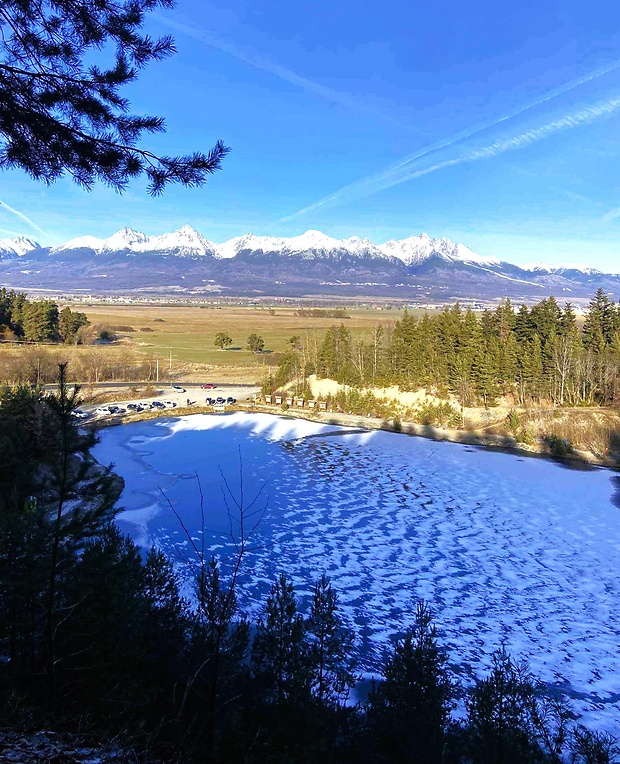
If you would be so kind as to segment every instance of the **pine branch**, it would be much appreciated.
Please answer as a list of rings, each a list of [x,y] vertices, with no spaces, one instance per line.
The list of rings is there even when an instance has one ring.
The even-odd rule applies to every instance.
[[[18,0],[5,0],[0,9],[0,167],[20,167],[34,178],[50,184],[66,173],[88,190],[100,179],[121,193],[133,178],[146,174],[149,194],[158,196],[169,183],[179,183],[188,187],[201,187],[210,175],[219,169],[229,149],[219,140],[209,151],[174,157],[157,155],[136,145],[145,133],[165,130],[163,117],[130,115],[128,100],[119,95],[119,89],[137,78],[139,69],[176,51],[171,36],[156,39],[139,33],[146,14],[158,6],[172,7],[171,0],[43,0],[26,4]],[[110,44],[116,47],[112,65],[108,70],[84,63],[90,49],[101,49]]]

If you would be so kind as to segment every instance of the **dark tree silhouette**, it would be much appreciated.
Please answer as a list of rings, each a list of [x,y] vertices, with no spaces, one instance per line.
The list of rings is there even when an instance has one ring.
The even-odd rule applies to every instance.
[[[158,195],[168,183],[177,182],[189,187],[202,185],[208,176],[219,169],[228,149],[220,140],[206,153],[198,152],[181,157],[159,156],[136,146],[143,134],[164,131],[163,117],[130,115],[128,100],[119,94],[121,87],[136,80],[140,70],[152,60],[159,60],[176,51],[171,36],[154,39],[140,31],[147,14],[158,7],[172,8],[172,0],[4,0],[0,5],[0,168],[21,168],[35,179],[50,183],[68,172],[80,186],[90,189],[96,180],[101,180],[119,191],[125,189],[131,179],[143,174],[149,178],[148,192]],[[113,59],[107,68],[92,62],[110,49]]]

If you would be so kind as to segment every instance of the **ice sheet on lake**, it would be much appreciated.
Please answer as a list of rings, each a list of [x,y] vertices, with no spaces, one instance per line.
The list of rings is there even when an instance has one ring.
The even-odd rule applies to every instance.
[[[232,414],[223,416],[203,415],[141,423],[105,430],[95,453],[102,463],[114,462],[127,483],[121,502],[127,509],[118,522],[143,543],[154,541],[171,552],[189,546],[167,502],[171,502],[195,538],[200,537],[200,507],[197,474],[205,497],[207,547],[225,560],[230,549],[229,522],[222,491],[223,475],[237,497],[241,470],[246,498],[260,491],[269,505],[258,530],[257,547],[247,557],[240,603],[249,614],[255,613],[277,572],[285,571],[293,577],[299,595],[307,596],[315,579],[325,570],[338,590],[343,611],[360,636],[360,653],[365,670],[376,669],[388,640],[410,620],[418,597],[431,602],[443,643],[472,676],[488,670],[491,653],[503,643],[514,656],[527,660],[538,677],[569,692],[586,724],[611,730],[620,726],[620,699],[617,678],[620,674],[620,511],[612,504],[613,474],[603,470],[573,471],[551,462],[381,432],[359,433],[344,428],[267,415]]]

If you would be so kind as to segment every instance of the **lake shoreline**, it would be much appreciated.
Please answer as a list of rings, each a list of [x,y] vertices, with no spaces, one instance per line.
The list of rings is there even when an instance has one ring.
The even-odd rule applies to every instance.
[[[400,429],[395,429],[388,420],[360,415],[337,412],[307,411],[291,409],[284,411],[274,406],[250,403],[246,405],[238,404],[226,413],[237,411],[244,411],[248,413],[260,413],[312,422],[321,422],[370,431],[379,430],[412,437],[418,437],[440,442],[445,441],[509,454],[520,457],[540,458],[564,465],[568,468],[585,470],[599,468],[620,471],[618,462],[608,457],[602,457],[591,452],[576,449],[564,456],[556,456],[549,452],[541,440],[531,446],[517,441],[514,437],[489,433],[477,430],[466,430],[443,428],[404,421],[400,422]],[[192,406],[180,408],[146,412],[128,417],[118,417],[90,422],[89,426],[94,429],[101,429],[107,427],[174,416],[185,416],[199,414],[222,414],[204,406]]]

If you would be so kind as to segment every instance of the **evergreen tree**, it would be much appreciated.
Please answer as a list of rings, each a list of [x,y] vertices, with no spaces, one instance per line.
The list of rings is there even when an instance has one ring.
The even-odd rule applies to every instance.
[[[24,336],[27,341],[36,342],[55,342],[58,338],[58,324],[59,318],[57,305],[50,301],[36,301],[32,302],[26,301],[21,312]]]
[[[467,702],[468,713],[463,753],[469,754],[468,759],[474,764],[542,764],[554,762],[558,764],[563,760],[562,750],[566,740],[569,712],[563,703],[542,697],[534,680],[525,666],[517,666],[503,648],[493,654],[493,667],[488,677],[477,682]]]
[[[23,315],[24,307],[27,301],[25,293],[12,293],[11,307],[10,326],[17,336],[23,336],[24,333],[23,328]]]
[[[309,643],[309,659],[312,671],[311,690],[320,705],[340,704],[347,700],[348,692],[355,682],[353,650],[353,636],[344,625],[339,613],[337,593],[324,573],[314,587],[310,616],[307,620],[306,627]]]
[[[516,321],[515,314],[510,300],[508,298],[496,308],[495,317],[498,337],[502,343],[507,341],[507,340],[512,334]]]
[[[497,324],[497,317],[489,309],[485,309],[482,313],[480,320],[483,340],[486,342],[494,338],[498,338],[499,334]]]
[[[534,305],[531,309],[529,319],[533,332],[539,335],[543,348],[547,342],[551,340],[559,333],[562,315],[562,311],[553,296],[551,296]]]
[[[58,324],[58,335],[60,340],[65,343],[70,344],[76,342],[79,330],[83,327],[91,325],[85,313],[71,311],[70,307],[65,307],[60,313]]]
[[[454,695],[454,689],[446,667],[446,658],[439,647],[430,609],[423,601],[417,605],[414,623],[397,643],[391,656],[387,659],[383,672],[385,679],[376,684],[369,698],[368,711],[371,734],[376,738],[379,749],[387,758],[388,762],[414,764],[439,764],[443,758],[446,729]]]
[[[13,330],[11,320],[12,305],[14,296],[14,292],[10,291],[3,287],[0,290],[0,331],[7,329]]]
[[[530,319],[529,311],[526,305],[522,305],[517,313],[515,317],[514,332],[516,338],[519,343],[530,340],[533,338],[533,330]]]
[[[499,346],[496,339],[488,341],[486,346],[478,356],[475,371],[475,376],[477,393],[485,408],[495,405],[495,402],[498,391],[497,381],[498,379],[499,355]]]
[[[611,344],[614,334],[620,327],[619,315],[615,305],[609,298],[602,288],[599,288],[595,296],[590,302],[583,329],[583,340],[586,348],[592,348],[595,353],[600,353],[606,346]]]
[[[212,557],[205,565],[201,565],[197,581],[198,606],[191,621],[190,644],[186,660],[191,667],[180,711],[187,727],[201,730],[201,741],[207,761],[217,761],[222,747],[237,724],[238,710],[234,702],[242,691],[246,678],[246,660],[249,647],[249,624],[237,615],[237,603],[234,581],[223,583],[220,577],[220,566]]]
[[[12,546],[4,548],[5,558],[0,563],[6,576],[3,594],[9,612],[16,613],[21,609],[31,615],[27,653],[18,654],[25,643],[19,634],[20,624],[10,620],[6,624],[16,660],[9,668],[33,674],[47,683],[45,690],[50,710],[56,713],[59,699],[56,680],[59,663],[57,648],[58,624],[69,620],[72,612],[64,597],[65,582],[78,561],[80,551],[89,538],[97,534],[113,514],[113,504],[118,492],[108,471],[97,467],[88,453],[95,438],[78,430],[72,413],[78,401],[77,390],[69,393],[66,383],[66,366],[61,364],[58,394],[45,395],[40,391],[5,391],[0,409],[0,435],[16,452],[22,463],[14,475],[1,474],[0,499],[6,513],[2,519]],[[24,581],[18,582],[15,577],[30,562],[34,562]],[[14,570],[9,563],[12,558],[20,562]]]
[[[303,761],[310,745],[316,742],[308,739],[308,731],[313,728],[312,721],[311,689],[312,675],[305,621],[299,613],[293,587],[285,574],[281,574],[274,583],[266,602],[264,614],[257,622],[251,652],[251,663],[254,697],[251,728],[253,732],[247,736],[256,752],[256,762],[271,761],[278,762]]]
[[[252,646],[252,661],[253,671],[267,701],[279,707],[291,702],[302,702],[309,698],[311,681],[308,656],[308,643],[304,619],[298,612],[296,599],[293,586],[284,573],[280,575],[274,583],[266,603],[264,616],[258,622]]]
[[[559,325],[559,335],[564,336],[578,332],[575,312],[571,303],[567,301],[562,312]]]
[[[425,350],[430,334],[430,324],[427,314],[418,322],[414,316],[405,310],[400,321],[396,322],[392,334],[388,352],[391,371],[390,380],[395,380],[405,389],[410,389],[425,381],[422,372],[425,356]]]

